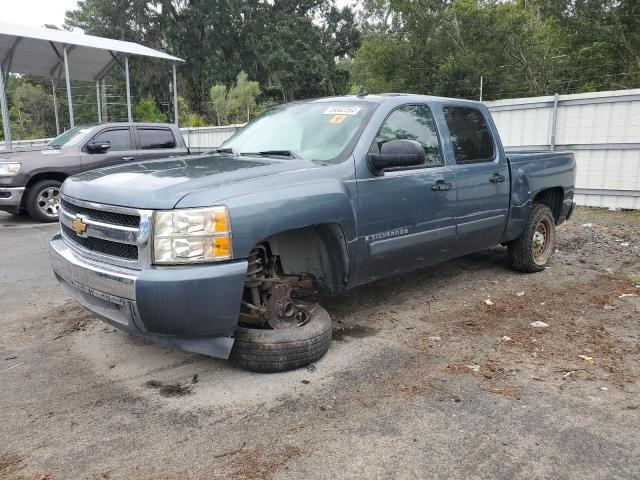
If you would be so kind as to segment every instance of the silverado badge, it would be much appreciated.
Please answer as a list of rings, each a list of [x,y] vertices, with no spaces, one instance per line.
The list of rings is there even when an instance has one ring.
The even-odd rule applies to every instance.
[[[76,216],[72,223],[72,228],[76,233],[77,235],[83,237],[87,229],[87,224],[86,224],[81,216]]]

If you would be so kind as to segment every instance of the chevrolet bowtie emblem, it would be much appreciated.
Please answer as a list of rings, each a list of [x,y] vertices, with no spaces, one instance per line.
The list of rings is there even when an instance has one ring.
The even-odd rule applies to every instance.
[[[85,223],[84,222],[82,217],[78,216],[73,220],[72,224],[72,228],[76,233],[76,234],[83,237],[87,229],[87,224]]]

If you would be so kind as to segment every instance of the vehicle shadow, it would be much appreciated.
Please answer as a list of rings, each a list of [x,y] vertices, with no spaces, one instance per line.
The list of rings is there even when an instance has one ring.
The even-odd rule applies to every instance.
[[[48,225],[45,223],[36,222],[32,219],[26,214],[16,215],[4,212],[0,212],[0,227],[7,227],[7,228],[19,226],[25,226]]]

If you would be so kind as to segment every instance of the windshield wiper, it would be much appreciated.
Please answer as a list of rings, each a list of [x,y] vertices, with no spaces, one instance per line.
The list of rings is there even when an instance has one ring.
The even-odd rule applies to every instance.
[[[263,150],[265,151],[253,152],[241,152],[240,155],[247,156],[284,156],[289,157],[295,159],[301,159],[295,153],[289,150]]]
[[[231,147],[226,147],[224,148],[216,148],[206,152],[207,153],[227,153],[236,155],[235,154],[235,153]]]

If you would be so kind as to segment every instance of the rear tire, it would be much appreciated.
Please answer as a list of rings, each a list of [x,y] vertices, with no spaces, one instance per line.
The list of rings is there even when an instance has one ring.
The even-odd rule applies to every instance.
[[[296,327],[276,330],[239,327],[236,331],[234,344],[230,359],[234,365],[247,370],[266,373],[271,372],[280,372],[302,367],[320,359],[327,351],[331,341],[332,329],[331,320],[326,310],[316,304],[306,304],[309,314],[309,320],[303,325]],[[304,303],[296,301],[297,305]]]
[[[32,185],[28,190],[25,197],[24,206],[32,219],[41,222],[49,223],[58,221],[58,209],[60,194],[60,190],[62,182],[55,180],[43,180]]]
[[[528,220],[520,237],[508,245],[508,249],[509,263],[513,269],[527,273],[531,273],[543,271],[555,249],[555,223],[553,215],[549,207],[543,204],[534,204],[531,210]]]

